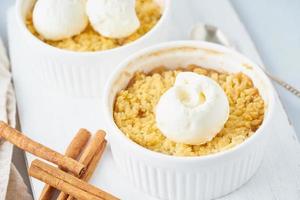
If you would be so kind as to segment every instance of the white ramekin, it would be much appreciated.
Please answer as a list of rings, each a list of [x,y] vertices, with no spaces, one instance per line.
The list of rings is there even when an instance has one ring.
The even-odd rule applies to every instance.
[[[27,14],[33,7],[35,0],[16,0],[16,17],[20,41],[19,42],[19,48],[14,48],[13,54],[22,54],[22,66],[14,66],[14,71],[32,71],[30,79],[43,88],[48,91],[74,96],[87,97],[101,97],[103,94],[103,88],[107,78],[121,60],[136,51],[147,46],[168,40],[168,36],[170,15],[170,4],[171,0],[165,0],[163,14],[161,18],[155,26],[147,33],[139,39],[121,47],[116,48],[109,50],[94,52],[78,52],[60,49],[51,46],[37,39],[27,28],[24,22]],[[21,49],[26,49],[20,53]],[[23,83],[15,83],[21,85]]]
[[[138,52],[121,63],[111,77],[105,89],[104,104],[105,116],[107,120],[108,136],[114,159],[118,167],[122,172],[135,186],[146,193],[161,199],[178,200],[189,199],[187,200],[206,199],[210,199],[222,196],[236,189],[250,179],[258,168],[263,158],[265,144],[268,137],[268,133],[272,131],[272,119],[274,107],[274,90],[269,80],[257,65],[242,55],[222,46],[210,43],[191,41],[178,41],[174,42],[164,43]],[[171,156],[151,151],[135,143],[127,138],[116,125],[114,121],[112,112],[116,93],[125,87],[133,75],[137,71],[143,71],[148,72],[156,67],[165,66],[171,69],[188,66],[190,64],[195,64],[204,67],[229,72],[242,72],[248,75],[253,81],[265,101],[265,116],[262,124],[255,134],[239,145],[231,149],[218,153],[210,155],[198,157],[179,157]]]

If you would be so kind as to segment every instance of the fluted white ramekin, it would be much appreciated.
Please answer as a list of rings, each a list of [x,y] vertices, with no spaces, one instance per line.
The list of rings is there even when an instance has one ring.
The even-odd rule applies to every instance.
[[[33,7],[35,0],[16,0],[16,13],[17,25],[19,29],[19,48],[14,48],[12,54],[21,54],[22,66],[14,66],[14,70],[22,74],[22,71],[32,71],[30,79],[46,90],[56,93],[62,93],[67,95],[85,97],[101,97],[103,94],[103,88],[107,78],[121,60],[136,51],[147,46],[168,40],[168,36],[170,15],[170,4],[171,0],[165,0],[163,14],[161,18],[155,26],[146,34],[137,40],[118,48],[103,51],[91,52],[78,52],[60,49],[49,45],[36,38],[27,28],[24,22],[27,15]],[[21,85],[23,83],[15,83]]]
[[[222,46],[210,43],[190,41],[173,42],[165,43],[146,49],[135,54],[121,63],[111,77],[107,85],[104,98],[105,114],[108,126],[108,137],[111,147],[114,159],[119,168],[131,181],[135,186],[146,193],[161,199],[176,200],[181,200],[186,199],[190,200],[209,199],[219,197],[233,191],[249,180],[257,170],[263,158],[265,145],[270,132],[272,131],[272,119],[274,108],[274,90],[269,80],[257,65],[242,55]],[[248,75],[252,79],[255,86],[257,87],[265,102],[265,116],[262,124],[255,134],[239,145],[231,149],[218,153],[210,155],[198,157],[179,157],[171,156],[151,151],[135,143],[126,137],[116,125],[113,118],[113,107],[116,93],[125,87],[133,75],[137,71],[143,71],[147,72],[157,67],[164,66],[171,69],[188,66],[190,64],[195,64],[204,67],[229,72],[242,72]]]

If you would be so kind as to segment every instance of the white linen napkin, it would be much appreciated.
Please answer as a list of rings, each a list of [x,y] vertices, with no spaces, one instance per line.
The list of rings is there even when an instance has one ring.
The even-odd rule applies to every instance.
[[[27,187],[19,173],[11,162],[12,157],[13,145],[0,139],[0,200],[11,200],[15,199],[22,200],[32,200],[31,196],[28,192]],[[0,39],[0,120],[8,122],[11,126],[16,127],[16,105],[14,92],[11,80],[10,66],[2,40]]]

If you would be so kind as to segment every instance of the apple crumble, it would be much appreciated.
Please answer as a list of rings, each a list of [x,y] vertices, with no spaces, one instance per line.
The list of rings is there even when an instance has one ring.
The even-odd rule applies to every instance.
[[[26,20],[26,25],[30,32],[42,41],[52,46],[63,49],[75,51],[80,51],[84,52],[89,51],[95,51],[106,50],[122,46],[136,40],[144,35],[154,27],[159,20],[161,16],[161,9],[154,0],[136,0],[136,9],[137,15],[140,21],[140,26],[136,32],[129,36],[124,38],[118,39],[109,38],[102,36],[94,30],[90,24],[84,31],[78,35],[65,39],[57,41],[47,40],[38,33],[34,27],[32,17],[32,11],[28,16]]]
[[[254,86],[251,79],[243,73],[239,73],[233,74],[220,72],[195,66],[190,66],[186,69],[180,68],[176,70],[160,69],[147,74],[143,72],[137,72],[132,79],[127,87],[118,93],[115,100],[114,113],[114,119],[117,125],[126,136],[138,144],[148,149],[170,155],[181,156],[199,156],[211,154],[231,148],[241,143],[253,134],[258,129],[262,122],[264,117],[264,102],[258,91]],[[189,145],[180,143],[176,143],[166,138],[156,126],[155,115],[154,110],[160,98],[169,88],[173,86],[177,74],[183,71],[190,71],[210,77],[218,83],[223,89],[227,95],[230,107],[230,112],[229,117],[223,128],[211,141],[201,145]]]

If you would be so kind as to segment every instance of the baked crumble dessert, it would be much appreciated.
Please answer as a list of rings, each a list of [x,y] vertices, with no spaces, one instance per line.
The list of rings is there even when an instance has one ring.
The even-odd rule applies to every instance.
[[[100,34],[95,30],[90,21],[84,30],[80,33],[71,37],[57,40],[46,39],[43,35],[39,34],[34,25],[33,18],[33,12],[29,13],[26,20],[26,25],[32,34],[38,38],[42,41],[52,46],[59,48],[68,50],[84,52],[89,51],[97,51],[106,50],[122,46],[136,40],[144,35],[152,29],[156,24],[159,20],[162,14],[160,6],[153,0],[136,0],[135,5],[135,9],[139,22],[139,26],[135,32],[130,35],[125,37],[119,38],[106,37]]]
[[[115,122],[126,136],[138,144],[144,147],[154,151],[170,155],[181,156],[199,156],[211,154],[231,148],[241,143],[253,134],[261,126],[264,116],[264,102],[258,91],[254,86],[251,79],[243,73],[238,73],[234,74],[221,72],[196,66],[190,66],[186,69],[182,69],[172,70],[160,68],[149,73],[137,72],[131,80],[127,87],[119,92],[116,96],[113,115]],[[229,105],[229,113],[228,118],[224,125],[216,135],[211,140],[199,145],[194,145],[175,142],[167,138],[158,127],[156,121],[155,110],[162,96],[173,86],[178,74],[186,71],[193,72],[211,78],[219,84],[225,93],[227,97]],[[174,113],[178,112],[174,109]]]

